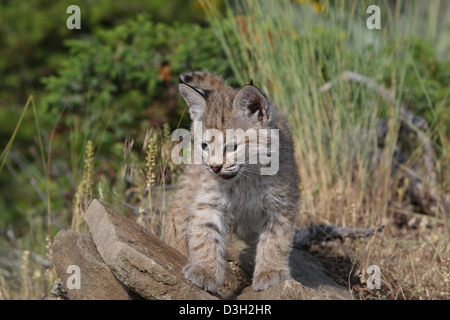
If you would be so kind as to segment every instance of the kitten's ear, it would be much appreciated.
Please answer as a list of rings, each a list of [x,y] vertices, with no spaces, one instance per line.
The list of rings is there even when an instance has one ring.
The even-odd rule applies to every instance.
[[[243,111],[249,118],[254,120],[262,126],[267,125],[271,119],[270,104],[267,98],[264,93],[257,88],[252,85],[246,85],[239,91],[235,97],[233,104],[233,109]]]
[[[200,118],[206,107],[206,103],[201,91],[187,85],[183,83],[179,83],[179,90],[184,99],[188,105],[190,114],[192,121],[198,121]]]
[[[211,73],[204,71],[195,71],[189,73],[181,74],[179,78],[179,83],[183,83],[195,88],[200,88],[203,90],[219,90],[223,89],[227,86],[224,81],[221,77]]]

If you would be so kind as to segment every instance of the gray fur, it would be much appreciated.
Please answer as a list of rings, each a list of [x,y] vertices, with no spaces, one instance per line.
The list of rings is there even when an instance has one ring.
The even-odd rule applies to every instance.
[[[203,127],[217,129],[225,134],[225,129],[278,129],[280,138],[279,147],[279,171],[274,175],[261,175],[259,169],[262,164],[224,164],[217,174],[210,168],[214,165],[205,156],[203,164],[192,164],[186,166],[179,189],[175,195],[168,215],[166,241],[183,253],[189,256],[189,262],[183,270],[187,279],[208,291],[215,292],[224,280],[226,235],[229,233],[232,222],[236,222],[236,233],[244,240],[255,247],[256,255],[252,286],[256,290],[263,290],[290,278],[288,259],[294,228],[294,221],[299,209],[299,186],[300,180],[295,160],[292,136],[284,116],[279,113],[264,93],[250,84],[238,90],[227,86],[220,77],[206,72],[199,71],[180,76],[180,91],[191,110],[191,119],[202,121]],[[208,95],[204,97],[189,86],[208,90]],[[228,174],[237,174],[229,179],[225,179]]]

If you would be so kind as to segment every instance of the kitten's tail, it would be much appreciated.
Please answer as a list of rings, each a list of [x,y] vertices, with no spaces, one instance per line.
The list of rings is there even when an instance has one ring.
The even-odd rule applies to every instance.
[[[196,71],[180,75],[179,80],[180,83],[184,83],[195,88],[209,90],[220,90],[226,87],[224,80],[220,76],[204,71]]]

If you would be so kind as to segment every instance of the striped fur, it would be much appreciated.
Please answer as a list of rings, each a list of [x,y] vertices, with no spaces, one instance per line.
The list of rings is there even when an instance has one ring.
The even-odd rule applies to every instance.
[[[217,129],[225,134],[226,129],[270,128],[279,129],[280,143],[280,164],[277,174],[264,176],[259,171],[260,164],[224,165],[220,172],[236,171],[237,175],[230,179],[224,179],[211,170],[212,165],[206,157],[203,164],[192,164],[186,166],[179,189],[172,200],[168,216],[166,241],[183,253],[189,256],[189,263],[183,270],[186,277],[195,284],[211,292],[216,292],[224,279],[226,236],[229,232],[232,222],[236,222],[236,233],[244,240],[256,248],[255,267],[252,286],[256,290],[263,290],[282,281],[290,278],[288,260],[295,218],[298,213],[299,201],[299,177],[295,161],[293,143],[291,133],[284,116],[279,113],[264,93],[251,85],[238,89],[231,88],[218,76],[202,71],[198,71],[180,76],[180,91],[190,108],[191,116],[202,122],[204,130],[211,128]]]

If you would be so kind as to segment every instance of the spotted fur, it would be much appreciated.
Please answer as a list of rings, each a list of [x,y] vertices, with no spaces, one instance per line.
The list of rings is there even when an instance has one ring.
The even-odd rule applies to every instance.
[[[261,175],[259,169],[261,164],[224,165],[217,167],[204,158],[203,164],[192,164],[186,166],[179,189],[172,200],[167,220],[167,230],[166,241],[183,253],[189,256],[189,262],[183,270],[185,277],[195,284],[210,292],[216,292],[224,278],[226,237],[234,221],[237,235],[256,248],[255,266],[252,285],[255,290],[264,290],[280,282],[290,278],[288,259],[293,233],[294,222],[299,206],[299,176],[295,160],[292,136],[284,116],[280,114],[264,93],[251,84],[239,89],[231,88],[219,77],[201,70],[180,76],[180,91],[187,103],[193,120],[201,121],[204,129],[213,128],[225,133],[225,129],[279,129],[279,171],[274,175]]]

